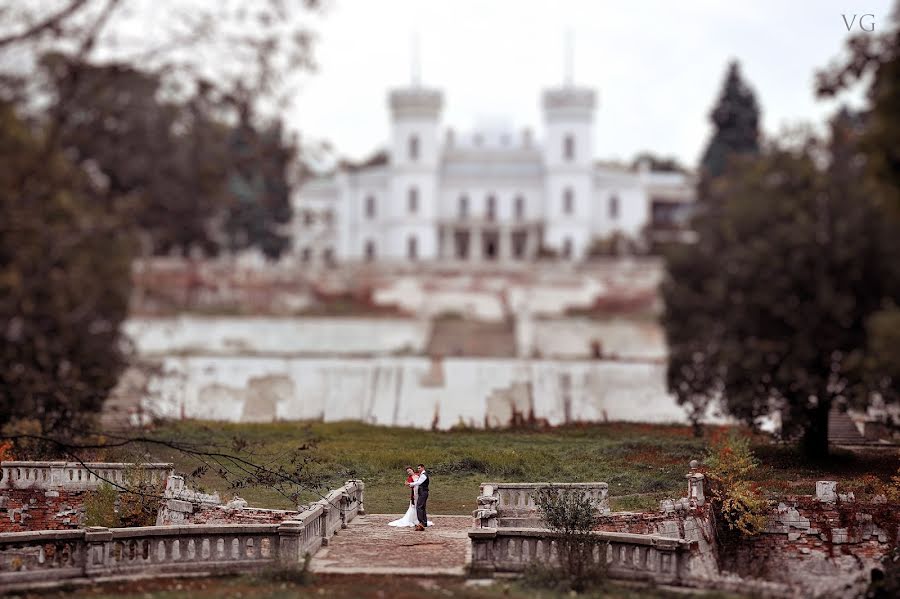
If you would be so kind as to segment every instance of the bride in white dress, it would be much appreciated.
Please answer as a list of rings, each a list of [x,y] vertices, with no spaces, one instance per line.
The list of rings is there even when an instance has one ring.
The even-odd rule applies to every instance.
[[[415,487],[410,490],[410,503],[406,512],[402,518],[388,523],[389,526],[396,527],[415,527],[418,523],[416,508],[416,502],[418,498],[418,487]],[[408,476],[406,483],[408,484],[417,480],[418,476],[411,467],[407,467],[406,472]],[[427,525],[432,526],[433,522],[429,521]]]

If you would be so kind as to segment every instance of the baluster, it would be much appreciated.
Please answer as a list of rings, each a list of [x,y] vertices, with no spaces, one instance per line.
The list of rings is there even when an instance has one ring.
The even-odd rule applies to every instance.
[[[656,571],[658,568],[659,556],[659,552],[653,548],[649,548],[647,552],[646,561],[646,567],[647,571],[652,572]]]

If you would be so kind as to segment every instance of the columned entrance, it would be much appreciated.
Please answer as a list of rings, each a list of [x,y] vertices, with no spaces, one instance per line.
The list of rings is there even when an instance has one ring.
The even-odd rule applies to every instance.
[[[440,242],[439,259],[469,262],[483,262],[526,261],[535,259],[540,243],[541,229],[539,223],[519,223],[509,224],[455,221],[439,224],[439,236]]]

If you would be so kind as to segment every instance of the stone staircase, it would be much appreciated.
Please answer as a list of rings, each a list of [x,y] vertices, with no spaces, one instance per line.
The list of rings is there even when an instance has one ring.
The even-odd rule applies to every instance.
[[[834,409],[829,412],[828,423],[828,442],[834,445],[855,445],[868,444],[869,442],[860,432],[852,420],[846,412]]]

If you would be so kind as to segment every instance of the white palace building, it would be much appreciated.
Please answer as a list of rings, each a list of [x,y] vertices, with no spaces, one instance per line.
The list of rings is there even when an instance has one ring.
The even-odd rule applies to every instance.
[[[443,101],[442,92],[415,85],[390,92],[391,137],[386,158],[361,166],[338,168],[334,173],[307,181],[298,191],[294,201],[293,253],[302,262],[504,262],[533,260],[540,255],[575,261],[582,260],[595,240],[625,239],[634,247],[645,247],[649,241],[683,234],[683,216],[694,197],[692,177],[681,173],[653,171],[644,162],[635,168],[597,164],[592,153],[593,124],[596,101],[594,90],[568,85],[543,92],[544,138],[538,141],[528,129],[518,135],[485,131],[462,140],[451,129],[442,134],[441,116]]]

